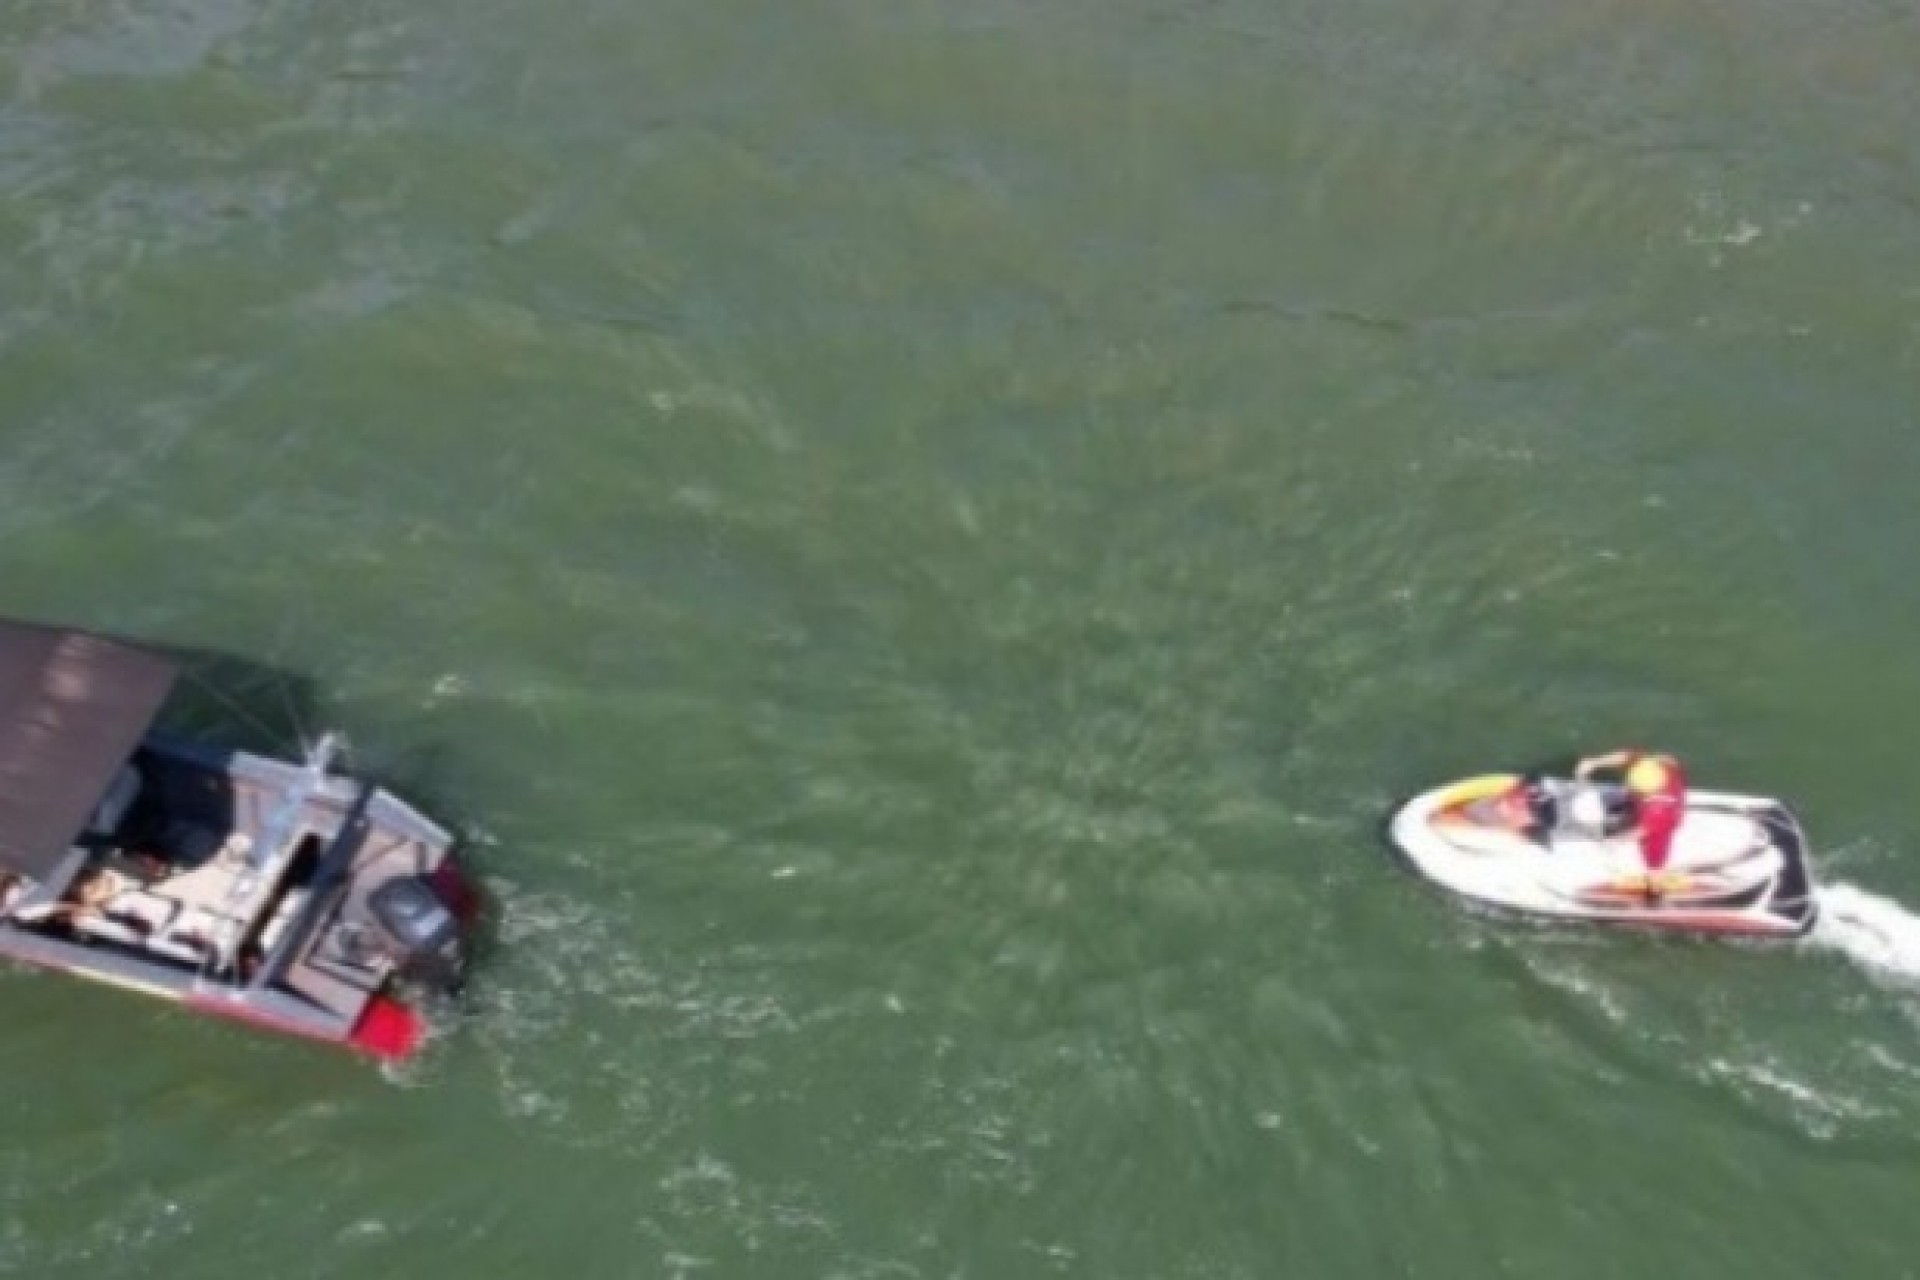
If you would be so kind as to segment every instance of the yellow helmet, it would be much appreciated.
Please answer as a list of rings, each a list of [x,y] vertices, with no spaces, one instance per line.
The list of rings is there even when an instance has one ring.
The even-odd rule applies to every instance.
[[[1671,774],[1668,762],[1659,756],[1645,756],[1635,761],[1627,772],[1625,780],[1628,788],[1637,794],[1650,794],[1662,791],[1667,785]]]

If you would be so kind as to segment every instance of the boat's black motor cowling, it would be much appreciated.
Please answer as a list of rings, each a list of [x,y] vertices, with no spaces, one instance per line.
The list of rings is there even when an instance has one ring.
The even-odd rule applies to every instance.
[[[404,977],[444,989],[456,987],[461,973],[459,921],[424,878],[403,875],[380,885],[367,895],[367,908],[378,925],[383,945]]]

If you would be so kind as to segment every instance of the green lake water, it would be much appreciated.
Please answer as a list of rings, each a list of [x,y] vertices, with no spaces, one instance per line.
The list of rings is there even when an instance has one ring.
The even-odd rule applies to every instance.
[[[461,831],[493,906],[475,979],[422,1061],[398,1073],[36,973],[0,974],[0,1273],[36,1277],[629,1277],[691,1280],[1844,1277],[1920,1276],[1920,919],[1920,647],[1920,17],[1903,4],[1348,0],[892,0],[10,0],[0,11],[0,609],[242,656],[296,674],[309,697],[257,684],[182,714],[206,729],[265,741],[342,728],[356,759]],[[1445,779],[1629,742],[1681,751],[1700,784],[1790,798],[1848,923],[1774,950],[1509,927],[1462,912],[1394,865],[1380,831],[1396,799]]]

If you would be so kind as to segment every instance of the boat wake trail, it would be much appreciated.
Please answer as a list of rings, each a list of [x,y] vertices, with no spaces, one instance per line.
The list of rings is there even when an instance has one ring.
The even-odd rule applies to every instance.
[[[1820,888],[1820,913],[1809,942],[1840,951],[1860,967],[1881,978],[1920,985],[1920,917],[1894,900],[1842,882]]]

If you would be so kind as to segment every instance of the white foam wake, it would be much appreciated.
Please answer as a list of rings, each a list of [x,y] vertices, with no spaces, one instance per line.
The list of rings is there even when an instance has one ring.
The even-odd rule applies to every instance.
[[[1894,900],[1842,882],[1820,887],[1820,914],[1809,941],[1840,951],[1863,968],[1883,978],[1920,984],[1920,917]]]

